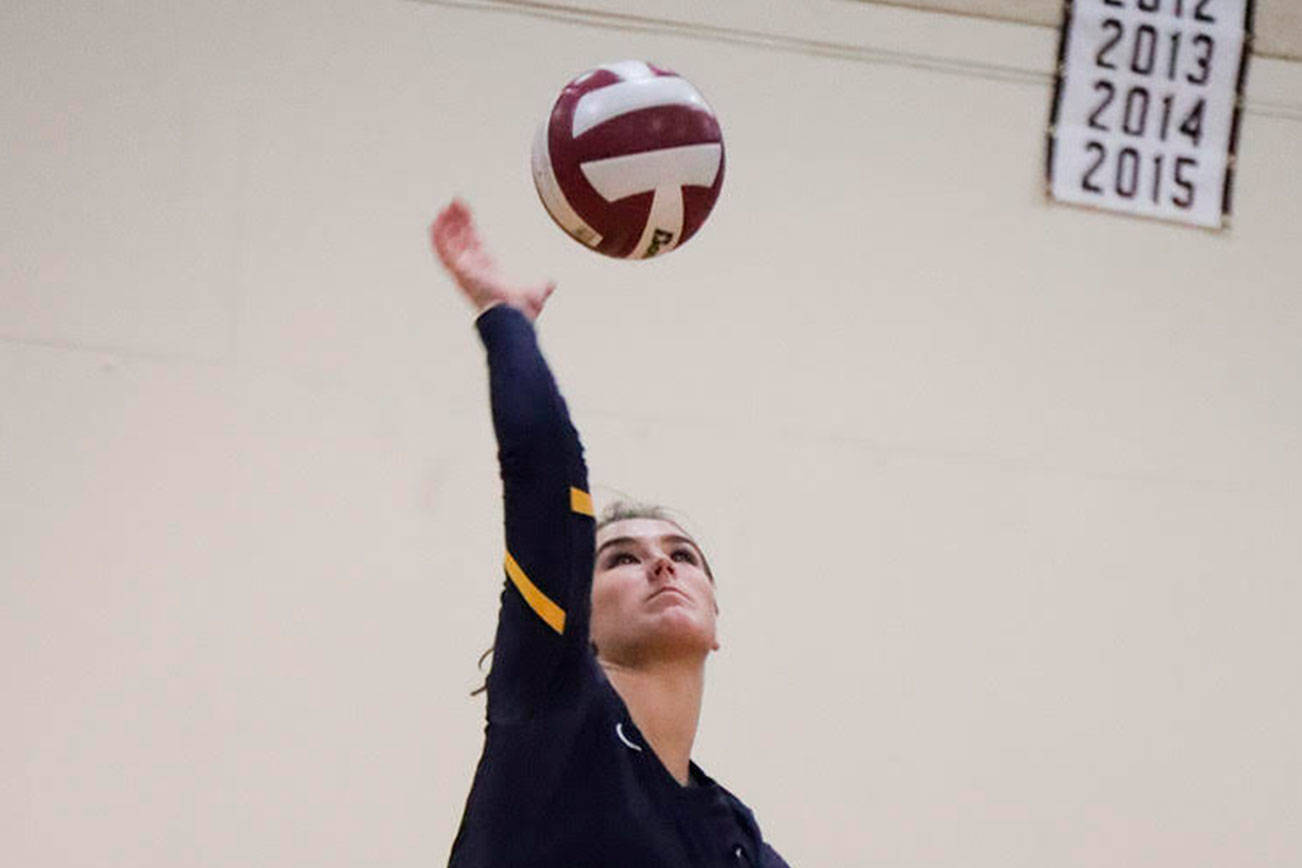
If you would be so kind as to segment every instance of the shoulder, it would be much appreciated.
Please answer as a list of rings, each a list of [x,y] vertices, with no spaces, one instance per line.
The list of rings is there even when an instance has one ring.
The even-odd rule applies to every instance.
[[[767,842],[763,842],[761,856],[761,868],[791,868],[788,864]]]
[[[701,776],[717,787],[729,804],[739,821],[760,845],[760,868],[791,868],[788,864],[765,839],[752,809],[727,788],[710,779],[698,767]]]

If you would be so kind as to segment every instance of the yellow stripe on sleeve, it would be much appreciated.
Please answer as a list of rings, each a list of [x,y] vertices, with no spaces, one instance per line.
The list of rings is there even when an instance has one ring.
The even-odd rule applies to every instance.
[[[593,517],[595,517],[594,505],[590,494],[574,487],[570,487],[570,492],[571,508],[573,512]]]
[[[527,576],[508,551],[505,557],[505,568],[508,576],[518,589],[527,603],[541,619],[559,634],[563,634],[566,616],[564,611],[543,593]]]

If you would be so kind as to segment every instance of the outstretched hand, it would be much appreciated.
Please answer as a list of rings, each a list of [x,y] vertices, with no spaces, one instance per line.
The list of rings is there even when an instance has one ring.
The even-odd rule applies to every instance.
[[[536,319],[555,287],[555,282],[529,285],[508,284],[502,280],[495,260],[484,248],[469,208],[463,200],[455,199],[438,213],[431,227],[431,239],[436,254],[463,294],[480,311],[501,302],[519,308],[531,320]]]

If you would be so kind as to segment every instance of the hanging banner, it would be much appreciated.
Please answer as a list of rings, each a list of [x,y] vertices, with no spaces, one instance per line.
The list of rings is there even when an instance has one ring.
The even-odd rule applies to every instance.
[[[1215,228],[1227,225],[1243,88],[1251,44],[1252,0],[1066,0],[1048,144],[1047,173],[1049,196],[1059,201]]]

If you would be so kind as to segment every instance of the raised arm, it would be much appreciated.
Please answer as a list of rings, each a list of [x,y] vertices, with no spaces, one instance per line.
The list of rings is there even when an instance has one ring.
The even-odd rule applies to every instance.
[[[526,720],[547,707],[564,702],[575,678],[581,677],[587,646],[594,527],[581,444],[553,377],[539,349],[532,324],[555,285],[550,283],[520,286],[505,283],[483,245],[465,204],[454,201],[435,221],[431,231],[435,250],[459,288],[481,313],[475,322],[488,357],[491,406],[503,487],[506,543],[505,574],[492,668],[488,678],[488,718],[492,722],[511,723]]]

